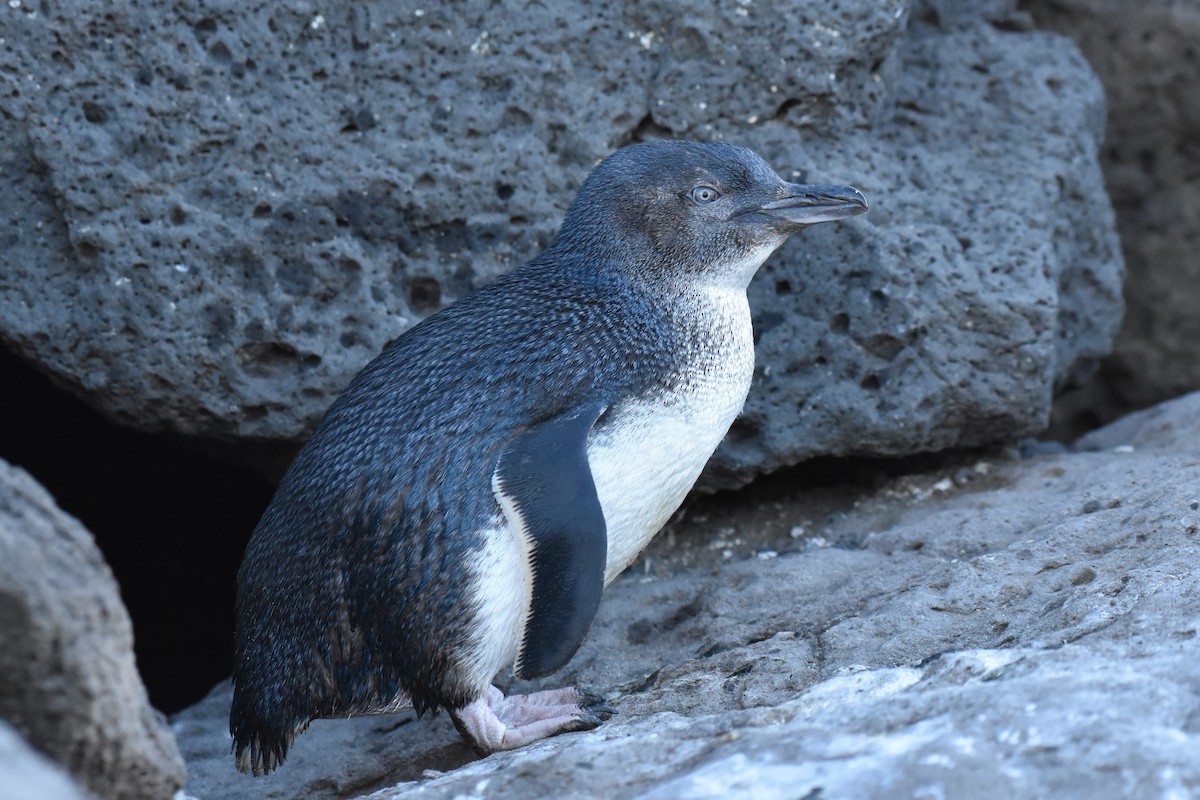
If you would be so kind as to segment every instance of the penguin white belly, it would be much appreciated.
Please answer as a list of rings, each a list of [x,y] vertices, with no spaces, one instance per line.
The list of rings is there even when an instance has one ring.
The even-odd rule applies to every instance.
[[[476,561],[468,566],[474,571],[474,601],[481,625],[475,632],[472,653],[465,661],[468,684],[483,688],[490,684],[496,674],[514,663],[520,646],[532,579],[529,564],[516,536],[503,516],[497,516],[484,535],[485,544]]]
[[[754,356],[749,310],[744,291],[717,289],[702,298],[705,318],[713,323],[694,338],[695,350],[666,391],[657,396],[626,401],[610,409],[610,419],[591,431],[587,443],[587,459],[605,521],[607,538],[606,585],[634,560],[680,505],[743,406],[752,379]],[[467,567],[473,571],[474,603],[481,623],[465,663],[469,683],[485,687],[499,671],[512,665],[517,655],[529,609],[533,573],[518,536],[503,514],[498,514],[484,533],[485,546]]]
[[[608,550],[605,577],[606,585],[625,569],[676,511],[744,405],[753,373],[753,344],[748,305],[743,291],[713,290],[704,313],[716,323],[695,341],[696,350],[689,364],[677,374],[677,383],[659,397],[627,402],[613,409],[611,422],[592,431],[588,444],[588,460],[606,523]]]
[[[709,373],[702,380],[658,401],[637,401],[620,406],[612,423],[589,437],[588,460],[605,520],[607,536],[606,586],[634,560],[680,505],[744,403],[752,370],[752,355],[741,369],[717,376]],[[486,543],[473,566],[477,605],[482,625],[476,632],[474,654],[467,662],[470,683],[483,687],[501,670],[514,663],[521,641],[532,581],[530,565],[506,519],[498,516],[484,536]]]
[[[642,402],[625,406],[610,429],[597,434],[588,449],[588,459],[606,523],[608,546],[605,580],[606,585],[625,569],[669,519],[688,493],[743,405],[746,393],[729,384],[728,391],[689,392],[670,402]]]

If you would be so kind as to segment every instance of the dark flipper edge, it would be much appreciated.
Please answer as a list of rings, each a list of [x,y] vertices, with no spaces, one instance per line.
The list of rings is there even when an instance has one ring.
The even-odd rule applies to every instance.
[[[522,540],[532,577],[532,595],[514,673],[522,679],[548,675],[565,665],[582,643],[599,606],[607,556],[607,539],[605,521],[587,459],[586,445],[588,433],[605,408],[594,404],[538,424],[521,433],[503,449],[495,470],[492,486],[511,526]]]

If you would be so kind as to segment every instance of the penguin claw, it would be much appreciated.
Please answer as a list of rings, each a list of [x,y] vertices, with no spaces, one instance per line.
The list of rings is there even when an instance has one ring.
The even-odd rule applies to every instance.
[[[588,705],[604,701],[603,695],[587,690],[578,688],[574,688],[569,691],[573,691],[578,698],[581,705]]]
[[[595,729],[603,723],[607,717],[602,717],[589,711],[585,711],[577,716],[578,726],[574,730],[582,731]]]
[[[588,707],[605,703],[605,699],[602,695],[586,690],[576,688],[573,690],[578,699],[578,704],[582,707]]]
[[[581,703],[579,707],[586,712],[597,717],[602,721],[606,721],[619,712],[615,708],[602,701],[590,703]]]
[[[578,706],[582,711],[587,712],[596,717],[601,721],[606,721],[619,712],[611,706],[602,695],[586,690],[575,688],[574,692],[578,697]]]

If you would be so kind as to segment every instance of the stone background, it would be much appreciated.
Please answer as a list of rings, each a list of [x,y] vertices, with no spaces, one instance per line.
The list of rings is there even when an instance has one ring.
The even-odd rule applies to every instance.
[[[0,11],[0,243],[0,457],[25,467],[92,530],[132,612],[138,664],[156,705],[176,712],[227,673],[233,571],[277,471],[351,375],[405,327],[516,265],[549,241],[572,193],[594,163],[620,144],[662,136],[727,139],[755,147],[789,179],[852,182],[872,201],[868,216],[812,230],[781,249],[751,286],[759,362],[749,403],[702,481],[712,497],[696,499],[609,594],[588,646],[557,680],[585,680],[622,710],[605,728],[474,763],[444,719],[412,724],[409,718],[316,724],[281,773],[256,783],[233,773],[225,735],[226,687],[161,726],[132,667],[127,618],[92,538],[21,471],[4,468],[1,610],[41,670],[3,670],[0,703],[16,731],[100,797],[160,797],[183,780],[174,737],[188,762],[192,797],[327,797],[552,793],[700,797],[824,788],[830,794],[1113,797],[1197,792],[1196,751],[1194,397],[1123,421],[1074,449],[1019,440],[1046,431],[1064,441],[1137,408],[1200,388],[1192,340],[1200,167],[1194,82],[1200,9],[1194,2],[853,0],[813,3],[692,1],[681,4],[419,4],[6,4]],[[1,770],[29,790],[62,778],[5,733]],[[42,588],[67,583],[95,596],[103,617],[50,611]],[[74,555],[59,565],[30,551],[25,531],[58,531]],[[64,641],[83,654],[62,662]],[[620,779],[597,788],[596,770]]]
[[[166,430],[211,443],[294,446],[363,364],[414,321],[529,258],[551,238],[563,211],[591,166],[618,145],[653,136],[734,139],[759,151],[790,178],[857,183],[873,204],[868,218],[812,231],[774,257],[750,293],[758,332],[758,375],[745,411],[708,474],[707,487],[730,487],[818,454],[892,455],[982,444],[1044,430],[1054,390],[1088,375],[1110,346],[1121,311],[1121,259],[1097,158],[1104,127],[1103,89],[1077,51],[1048,34],[1007,30],[1025,23],[1001,3],[946,19],[902,2],[752,3],[570,4],[495,7],[481,0],[442,11],[421,4],[161,6],[9,13],[11,63],[3,158],[19,182],[0,209],[12,259],[0,285],[0,340],[113,419],[144,430]]]
[[[1124,290],[1126,313],[1111,356],[1105,359],[1095,379],[1063,399],[1056,423],[1069,435],[1200,386],[1200,365],[1195,344],[1200,335],[1200,317],[1195,312],[1200,293],[1200,159],[1200,84],[1195,80],[1200,67],[1200,3],[1161,1],[1127,4],[1118,0],[1030,0],[1026,4],[1039,26],[1071,36],[1104,82],[1108,99],[1108,134],[1100,159],[1114,207],[1128,271]]]

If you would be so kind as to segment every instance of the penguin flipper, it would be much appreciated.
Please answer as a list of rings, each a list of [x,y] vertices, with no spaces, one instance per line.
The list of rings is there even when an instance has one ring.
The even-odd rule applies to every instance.
[[[565,665],[582,643],[599,606],[607,557],[606,524],[587,457],[587,435],[606,407],[599,402],[531,426],[508,443],[501,453],[493,476],[493,489],[511,528],[522,542],[531,579],[532,590],[514,672],[520,678],[544,677]]]

